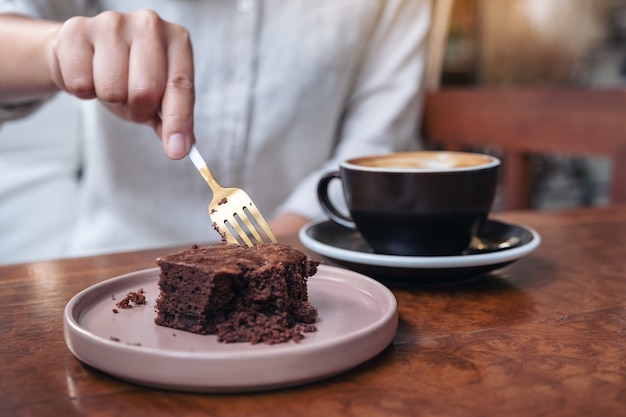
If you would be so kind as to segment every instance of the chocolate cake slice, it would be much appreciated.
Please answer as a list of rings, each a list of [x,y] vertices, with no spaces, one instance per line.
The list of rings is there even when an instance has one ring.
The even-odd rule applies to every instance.
[[[157,263],[161,269],[159,280],[160,293],[156,301],[157,314],[155,324],[205,335],[217,334],[218,340],[223,342],[278,343],[290,340],[301,341],[304,332],[316,331],[314,324],[317,318],[317,310],[308,302],[307,279],[316,273],[319,262],[312,260],[302,252],[287,245],[273,243],[246,247],[224,243],[205,247],[192,246],[188,249],[158,258]]]

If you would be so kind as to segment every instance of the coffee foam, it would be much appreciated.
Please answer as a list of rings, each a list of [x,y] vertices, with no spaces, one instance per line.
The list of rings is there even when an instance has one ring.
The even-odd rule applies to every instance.
[[[418,152],[406,152],[356,158],[348,161],[350,164],[364,167],[384,169],[404,169],[431,170],[435,171],[440,170],[449,170],[469,168],[474,168],[494,164],[498,159],[487,155],[471,153],[435,151],[420,151]]]

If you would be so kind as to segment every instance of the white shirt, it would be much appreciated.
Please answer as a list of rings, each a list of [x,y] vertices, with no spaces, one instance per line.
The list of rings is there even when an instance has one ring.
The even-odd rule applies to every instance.
[[[120,0],[86,1],[0,0],[0,12],[15,12],[62,20],[74,14],[90,13],[88,6],[125,11],[151,7],[165,19],[185,26],[190,32],[194,50],[196,90],[195,125],[197,146],[222,185],[244,188],[267,219],[286,210],[312,218],[322,217],[315,190],[319,176],[350,156],[409,149],[417,144],[417,122],[420,111],[424,50],[431,9],[428,0],[158,0],[146,1]],[[212,194],[189,160],[171,161],[164,153],[155,133],[150,128],[117,119],[95,100],[78,102],[80,106],[80,118],[71,121],[79,131],[79,140],[68,143],[74,166],[61,173],[76,190],[65,204],[73,210],[70,223],[65,216],[48,213],[51,223],[63,216],[66,245],[38,257],[58,257],[216,241],[221,238],[212,228],[207,209]],[[9,141],[11,148],[23,146],[21,140],[0,129],[0,164],[3,184],[18,183],[26,170],[46,184],[51,178],[34,163],[38,158],[45,159],[48,148],[26,143],[22,155],[32,155],[32,160],[23,160],[28,166],[6,169],[2,162]],[[0,217],[0,263],[29,259],[29,247],[13,248],[10,237],[2,233],[3,223],[16,221]],[[46,210],[14,207],[9,212],[20,213],[20,233],[34,240],[47,238],[29,227],[28,216],[41,215]],[[0,183],[0,213],[13,204]],[[7,110],[0,113],[6,119],[16,114]]]

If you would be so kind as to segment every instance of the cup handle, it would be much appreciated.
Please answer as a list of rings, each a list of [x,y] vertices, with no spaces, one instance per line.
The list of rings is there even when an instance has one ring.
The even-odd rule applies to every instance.
[[[345,227],[356,230],[356,225],[350,217],[343,214],[334,206],[329,197],[328,192],[329,183],[335,179],[342,180],[339,171],[334,171],[325,174],[319,179],[317,190],[318,199],[323,210],[328,217],[334,222]]]

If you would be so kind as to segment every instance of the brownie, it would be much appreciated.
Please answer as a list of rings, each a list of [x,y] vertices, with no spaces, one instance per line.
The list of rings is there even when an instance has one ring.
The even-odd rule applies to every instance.
[[[304,337],[303,333],[314,331],[318,312],[308,301],[307,280],[316,273],[319,263],[293,247],[279,243],[262,244],[251,247],[223,243],[215,245],[201,247],[197,246],[158,258],[157,263],[160,268],[159,285],[160,293],[156,301],[157,314],[155,324],[205,335],[216,334],[221,342],[279,343],[291,340],[299,341]]]

